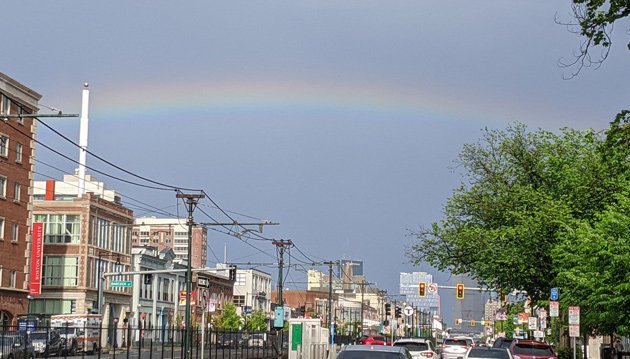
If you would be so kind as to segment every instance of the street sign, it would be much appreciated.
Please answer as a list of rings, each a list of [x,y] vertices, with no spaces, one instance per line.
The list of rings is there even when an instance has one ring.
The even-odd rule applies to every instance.
[[[114,288],[131,287],[132,285],[132,281],[113,280],[111,281],[110,282],[110,288]]]
[[[579,324],[569,324],[569,337],[580,337],[579,328]]]
[[[414,311],[414,309],[410,306],[408,306],[404,308],[404,314],[407,316],[412,316]]]
[[[538,318],[534,317],[529,317],[528,320],[528,329],[531,330],[537,330],[538,328]]]
[[[580,307],[578,306],[573,306],[569,307],[569,315],[568,324],[579,325],[580,323]]]
[[[428,293],[435,294],[439,293],[438,292],[438,284],[436,283],[430,283],[427,288]]]
[[[558,301],[559,297],[559,295],[558,288],[556,287],[552,288],[551,287],[550,299],[553,301]]]
[[[206,288],[210,288],[210,282],[207,278],[199,277],[198,276],[197,282],[197,286],[199,287]]]
[[[549,316],[552,317],[558,317],[559,315],[559,302],[555,301],[551,301],[549,305],[550,307],[550,311]]]

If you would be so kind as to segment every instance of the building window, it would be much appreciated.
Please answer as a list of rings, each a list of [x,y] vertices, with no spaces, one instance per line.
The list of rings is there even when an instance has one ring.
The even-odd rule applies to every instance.
[[[5,135],[0,135],[0,156],[4,157],[8,157],[9,141],[9,137]]]
[[[14,188],[14,202],[15,202],[19,203],[21,199],[21,186],[19,183],[15,183]]]
[[[3,269],[4,268],[0,267],[0,287],[4,286],[3,285]]]
[[[10,107],[11,103],[10,98],[4,95],[2,97],[2,101],[0,111],[0,113],[5,114],[9,114],[10,112]]]
[[[42,284],[44,286],[78,286],[78,257],[52,256],[44,256],[43,261]]]
[[[234,285],[243,286],[246,284],[246,273],[238,273],[237,271],[236,276],[236,280],[234,284]]]
[[[54,244],[72,243],[75,244],[80,242],[80,215],[60,214],[36,214],[34,217],[34,222],[40,222],[45,223],[44,234],[44,242]]]
[[[4,240],[4,233],[5,219],[1,217],[0,218],[0,240]]]
[[[7,181],[7,177],[3,176],[0,176],[0,198],[6,198],[6,191]]]
[[[234,295],[233,298],[233,304],[238,307],[242,307],[245,306],[245,296],[239,295]]]
[[[19,237],[19,225],[15,223],[12,226],[12,242],[16,242],[17,244]]]
[[[16,143],[16,163],[22,163],[23,149],[23,148],[22,144],[18,143]]]
[[[76,312],[76,300],[45,299],[34,299],[31,304],[31,312],[35,313],[50,314],[50,315],[57,314],[67,314]]]
[[[16,288],[17,280],[17,271],[11,271],[10,274],[10,280],[9,287],[12,288]]]
[[[101,218],[97,218],[96,221],[97,232],[96,233],[96,245],[101,248],[108,248],[107,245],[111,242],[109,241],[110,231],[110,221]]]

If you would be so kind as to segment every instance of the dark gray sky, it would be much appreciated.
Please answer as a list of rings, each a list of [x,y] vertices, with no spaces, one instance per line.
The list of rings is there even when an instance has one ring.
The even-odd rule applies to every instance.
[[[265,229],[265,237],[291,240],[312,260],[350,258],[364,260],[367,279],[392,293],[397,291],[399,271],[430,270],[442,284],[450,278],[425,267],[412,267],[405,256],[412,242],[406,231],[440,220],[445,201],[463,178],[452,165],[464,143],[476,142],[483,128],[503,128],[514,120],[553,131],[563,127],[604,129],[618,111],[629,106],[627,26],[617,26],[611,57],[597,70],[587,69],[571,81],[561,79],[572,70],[558,67],[559,59],[570,61],[581,39],[554,22],[554,16],[570,22],[570,1],[527,0],[519,1],[240,1],[123,1],[91,2],[58,0],[54,1],[11,1],[3,5],[4,39],[0,70],[44,95],[40,103],[78,114],[83,81],[91,83],[90,150],[122,167],[152,179],[181,187],[203,188],[223,209],[282,223]],[[270,243],[249,240],[248,245],[231,236],[210,232],[210,264],[222,259],[225,247],[229,261],[274,262],[275,250]],[[135,187],[95,175],[126,196],[125,202],[139,208],[138,200],[179,216],[185,216],[173,193]],[[77,159],[78,151],[40,125],[38,139]],[[69,172],[77,166],[40,147],[37,159]],[[49,125],[78,140],[78,120],[48,120]],[[303,273],[292,269],[287,280],[289,288],[303,287]],[[132,179],[88,156],[88,165],[125,178]],[[206,200],[201,208],[218,220],[228,220]],[[38,172],[59,180],[61,172],[39,163]],[[443,293],[443,306],[448,312],[452,293]],[[294,260],[310,261],[293,249]],[[196,221],[211,221],[198,211]],[[275,268],[261,268],[275,274]],[[232,214],[241,221],[249,218]]]

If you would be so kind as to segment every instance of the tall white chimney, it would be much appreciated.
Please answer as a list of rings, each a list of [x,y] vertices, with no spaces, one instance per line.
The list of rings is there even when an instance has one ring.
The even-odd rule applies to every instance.
[[[88,118],[89,94],[88,83],[85,83],[82,93],[82,102],[80,122],[80,133],[79,144],[80,148],[79,167],[78,173],[79,181],[78,196],[81,197],[85,192],[85,176],[86,178],[85,170],[87,150],[88,140]]]

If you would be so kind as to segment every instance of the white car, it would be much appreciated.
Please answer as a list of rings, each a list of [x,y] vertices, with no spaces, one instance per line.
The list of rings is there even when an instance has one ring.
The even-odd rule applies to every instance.
[[[402,338],[394,342],[393,346],[403,347],[407,348],[414,359],[436,359],[438,357],[432,342],[428,340],[420,338]]]

